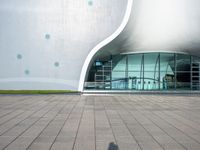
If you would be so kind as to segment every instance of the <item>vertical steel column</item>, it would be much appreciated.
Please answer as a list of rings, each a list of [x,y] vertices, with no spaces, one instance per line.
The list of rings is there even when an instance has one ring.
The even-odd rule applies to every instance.
[[[157,79],[158,81],[158,89],[160,89],[159,85],[160,85],[159,81],[160,81],[159,79],[160,75],[159,74],[160,70],[159,72],[160,66],[160,53],[158,53],[158,56],[157,56],[154,70],[154,79],[153,83],[155,86]],[[157,73],[157,66],[158,68],[158,78],[156,77]]]
[[[144,81],[145,83],[144,78],[144,52],[142,55],[142,65],[143,77],[143,83],[142,88],[144,91]]]
[[[111,63],[110,70],[110,90],[112,90],[112,67],[113,63],[112,65],[113,56],[111,54],[110,59]]]
[[[160,54],[159,52],[158,61],[158,77],[159,83],[158,81],[159,85],[159,91],[161,89],[160,86]]]
[[[177,88],[177,55],[178,54],[174,53],[174,71],[175,69],[174,74],[174,85],[176,91]]]
[[[193,90],[193,86],[192,79],[193,73],[192,64],[193,58],[194,57],[190,56],[190,89]]]
[[[126,80],[125,85],[126,83],[125,88],[128,89],[128,55],[126,55],[126,63],[125,76],[125,82]]]
[[[106,64],[103,64],[103,65],[102,69],[103,67],[102,72],[102,76],[104,88],[105,90],[105,84],[106,86],[105,81],[104,74],[105,76],[104,69],[105,68],[104,65]]]
[[[142,66],[143,62],[142,64],[143,60],[143,53],[142,56],[141,60],[140,73],[140,81],[139,88],[137,88],[141,90],[142,78]]]

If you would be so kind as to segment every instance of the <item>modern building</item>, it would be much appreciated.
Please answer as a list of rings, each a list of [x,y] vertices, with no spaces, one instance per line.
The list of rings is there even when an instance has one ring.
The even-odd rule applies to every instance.
[[[99,1],[95,0],[28,0],[30,1],[22,0],[15,1],[7,0],[0,1],[0,75],[0,89],[65,89],[82,91],[87,90],[200,90],[200,27],[200,1],[196,0],[125,0],[103,0]]]

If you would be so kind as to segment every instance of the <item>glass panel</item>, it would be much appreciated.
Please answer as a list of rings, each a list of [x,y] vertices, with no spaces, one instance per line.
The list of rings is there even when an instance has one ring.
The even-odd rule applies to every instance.
[[[195,56],[192,56],[192,61],[195,62],[200,62],[200,58]]]
[[[114,57],[112,62],[113,70],[114,71],[125,71],[126,67],[126,56],[124,55],[119,55],[121,56],[116,56]]]
[[[162,91],[163,90],[168,90],[176,88],[175,87],[175,77],[173,72],[166,71],[168,72],[164,71],[161,71],[160,74],[161,78],[159,79],[161,79],[161,83],[160,83]]]
[[[117,79],[122,80],[123,79],[124,81],[125,77],[125,72],[123,71],[113,71],[112,74],[112,80],[119,80]]]
[[[117,55],[119,56],[115,56],[113,59],[112,67],[113,65],[112,74],[112,85],[111,85],[113,90],[118,89],[118,90],[122,90],[125,89],[126,85],[126,81],[125,83],[126,79],[125,80],[126,76],[126,72],[125,74],[126,66],[126,55]]]
[[[147,53],[149,54],[144,54],[144,81],[142,83],[144,84],[143,87],[144,90],[159,90],[159,81],[160,83],[159,78],[159,53]]]
[[[123,71],[113,71],[112,74],[112,89],[126,89],[127,83],[127,81],[125,76],[125,72]]]
[[[174,89],[175,87],[175,55],[172,53],[161,53],[160,56],[160,84],[161,90],[167,90]]]
[[[144,83],[143,81],[144,86],[144,90],[158,90],[159,88],[159,72],[157,71],[145,71],[144,74]]]
[[[159,57],[158,59],[159,53],[147,53],[149,54],[144,54],[144,70],[147,71],[153,71],[153,72],[157,70],[158,72],[159,63],[158,65],[159,61]]]
[[[129,55],[128,58],[128,70],[131,71],[140,71],[141,67],[142,54],[136,54],[132,55]]]
[[[176,59],[177,67],[177,71],[190,71],[190,56],[188,55],[181,54],[177,54],[177,61]]]
[[[128,74],[128,89],[135,89],[136,90],[141,88],[140,85],[141,87],[139,80],[140,82],[140,76],[141,72],[139,71],[129,71]]]
[[[165,53],[161,53],[160,56],[160,70],[169,74],[174,74],[174,69],[175,71],[174,65],[175,61],[174,60],[175,56],[174,58],[174,54]]]
[[[190,89],[190,72],[177,72],[177,86],[176,84],[177,89],[181,89],[186,90]]]

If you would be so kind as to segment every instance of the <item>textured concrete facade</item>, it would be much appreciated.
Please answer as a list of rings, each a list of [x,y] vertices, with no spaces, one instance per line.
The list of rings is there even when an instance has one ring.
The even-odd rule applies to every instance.
[[[126,10],[127,0],[113,0],[109,1],[105,0],[98,1],[94,0],[78,0],[74,1],[70,0],[27,0],[2,0],[0,3],[0,84],[0,89],[65,89],[78,90],[79,80],[83,64],[88,54],[94,46],[114,32],[118,27],[120,25]]]

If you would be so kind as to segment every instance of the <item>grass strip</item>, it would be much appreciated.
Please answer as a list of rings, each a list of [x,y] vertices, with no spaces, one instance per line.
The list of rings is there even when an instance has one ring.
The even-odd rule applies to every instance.
[[[78,91],[66,90],[0,90],[0,94],[63,94],[67,93],[65,94],[70,93],[78,93]]]

